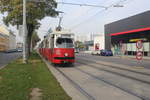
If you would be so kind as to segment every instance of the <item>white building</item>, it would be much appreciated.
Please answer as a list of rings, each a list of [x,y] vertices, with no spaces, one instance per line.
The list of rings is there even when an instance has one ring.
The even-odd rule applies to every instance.
[[[94,37],[94,50],[100,50],[105,49],[105,42],[104,35],[97,35],[95,36]]]
[[[16,37],[11,31],[9,34],[9,49],[11,50],[12,49],[16,49]]]

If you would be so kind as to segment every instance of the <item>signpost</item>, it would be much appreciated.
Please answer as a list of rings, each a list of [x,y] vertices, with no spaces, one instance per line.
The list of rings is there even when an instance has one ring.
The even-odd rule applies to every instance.
[[[139,50],[140,49],[143,47],[142,40],[140,40],[136,42],[136,46]]]
[[[136,43],[137,52],[136,55],[136,59],[137,59],[139,64],[141,65],[142,57],[143,59],[143,53],[141,49],[143,48],[143,45],[142,40],[138,40]]]
[[[138,60],[142,60],[143,56],[143,53],[141,51],[137,51],[136,58]]]

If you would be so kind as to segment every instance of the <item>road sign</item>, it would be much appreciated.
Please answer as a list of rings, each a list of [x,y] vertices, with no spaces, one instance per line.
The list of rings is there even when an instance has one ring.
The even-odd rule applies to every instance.
[[[142,60],[143,56],[143,53],[141,51],[137,51],[136,58],[138,60]]]
[[[140,49],[143,47],[142,42],[142,40],[140,40],[136,42],[136,46],[139,50]]]

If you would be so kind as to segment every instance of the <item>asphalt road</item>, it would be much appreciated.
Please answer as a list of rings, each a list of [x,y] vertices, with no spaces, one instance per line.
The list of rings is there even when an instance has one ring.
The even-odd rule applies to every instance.
[[[135,69],[130,66],[129,65],[134,65],[134,66],[138,65],[136,63],[132,63],[132,59],[122,59],[114,57],[103,57],[95,56],[87,54],[76,54],[76,63],[72,66],[64,65],[66,66],[54,66],[52,65],[47,61],[48,66],[57,79],[65,90],[73,99],[74,100],[150,100],[150,70],[145,68],[141,69]],[[110,65],[105,64],[107,65],[102,64],[100,64],[104,62],[108,62],[109,64]],[[148,61],[143,62],[147,64],[144,65],[148,65]],[[116,65],[117,62],[120,65]],[[127,67],[123,65],[128,65],[128,66]]]
[[[22,55],[22,53],[18,52],[14,52],[16,53],[0,53],[0,67],[2,67],[9,63],[10,62],[16,59]]]
[[[83,53],[76,54],[76,57],[79,58],[88,58],[92,60],[98,61],[101,60],[99,61],[104,61],[113,63],[127,65],[133,67],[143,67],[149,69],[150,69],[150,60],[144,60],[140,61],[140,62],[135,59],[129,58],[124,58],[111,56],[107,57],[103,56],[98,56],[84,53]]]

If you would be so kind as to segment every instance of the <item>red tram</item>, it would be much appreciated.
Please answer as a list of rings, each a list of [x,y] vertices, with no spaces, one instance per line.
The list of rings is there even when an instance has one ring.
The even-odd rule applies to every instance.
[[[51,62],[55,64],[70,63],[74,63],[75,61],[74,46],[74,34],[71,34],[67,32],[60,31],[56,31],[56,32],[51,33],[46,36],[39,46],[39,50],[40,54]]]

